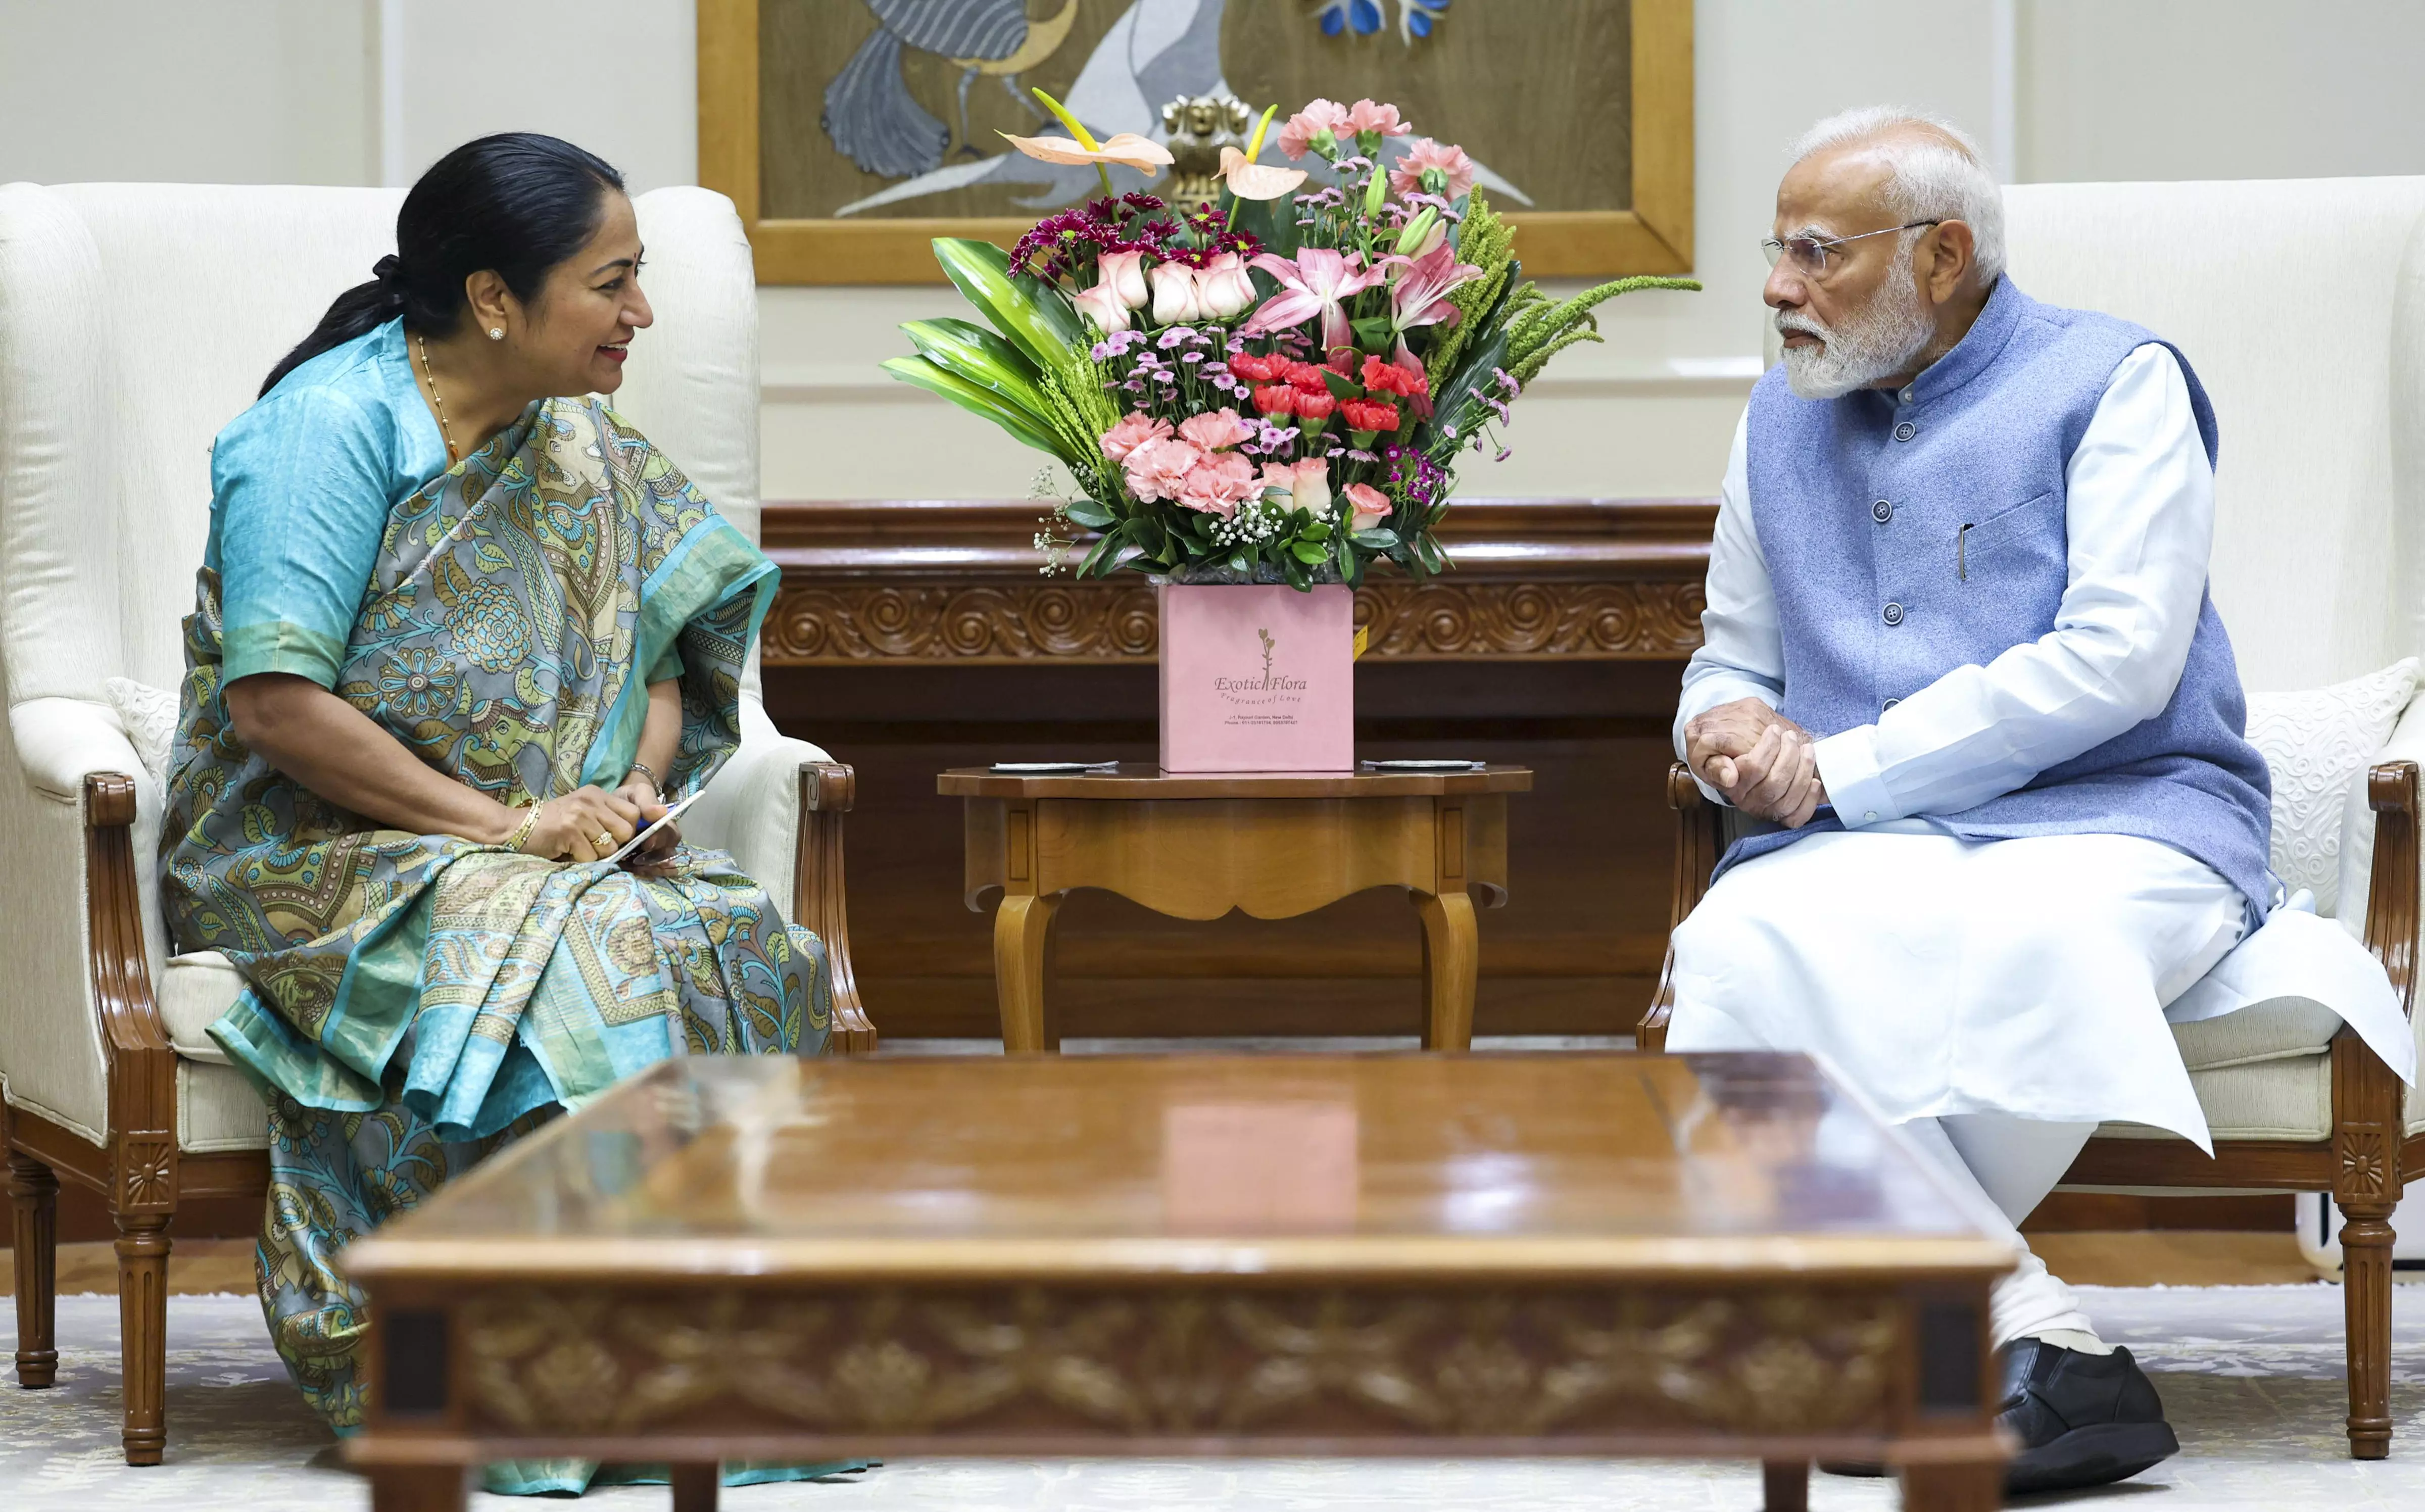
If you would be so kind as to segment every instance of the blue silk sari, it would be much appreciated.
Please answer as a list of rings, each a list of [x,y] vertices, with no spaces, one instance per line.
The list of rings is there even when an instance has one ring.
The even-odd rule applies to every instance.
[[[223,626],[219,572],[206,565],[185,632],[188,666],[164,829],[166,910],[183,945],[223,951],[249,986],[209,1033],[270,1104],[272,1189],[259,1247],[259,1286],[276,1344],[309,1401],[342,1433],[361,1423],[363,1297],[335,1263],[345,1243],[414,1204],[502,1143],[658,1059],[681,1054],[820,1053],[831,1028],[830,987],[823,943],[784,920],[726,854],[682,847],[668,877],[644,878],[605,864],[556,863],[458,838],[384,829],[317,796],[241,744],[225,711],[224,668],[279,665],[248,635],[293,647],[313,637],[289,626]],[[393,504],[344,652],[323,651],[336,692],[435,768],[511,806],[620,780],[634,761],[650,683],[680,679],[683,731],[666,787],[669,801],[705,784],[737,748],[739,676],[776,585],[775,568],[643,437],[593,399],[538,402],[486,447]],[[492,1491],[580,1491],[597,1472],[584,1461],[490,1466]],[[739,1472],[735,1481],[826,1473],[827,1466]]]

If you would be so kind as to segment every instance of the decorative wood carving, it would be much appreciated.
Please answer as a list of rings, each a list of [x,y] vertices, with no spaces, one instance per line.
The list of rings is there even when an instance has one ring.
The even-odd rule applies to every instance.
[[[858,781],[851,766],[837,763],[811,763],[803,766],[800,777],[794,898],[797,920],[826,945],[833,1002],[832,1050],[844,1054],[874,1054],[878,1033],[863,1006],[852,964],[844,885],[843,816],[854,807]]]
[[[1158,623],[1150,590],[1142,583],[964,587],[803,584],[787,579],[764,625],[763,656],[768,666],[814,666],[891,660],[1014,662],[1051,659],[1078,662],[1153,661],[1158,651]],[[1357,592],[1356,622],[1370,635],[1367,655],[1389,659],[1423,660],[1534,656],[1678,659],[1700,645],[1701,584],[1690,582],[1503,584],[1435,581],[1427,584],[1369,583]]]
[[[784,585],[764,626],[763,656],[768,667],[866,664],[886,661],[1012,664],[1048,660],[1079,663],[1152,661],[1159,629],[1149,587],[1141,578],[1083,582],[1039,575],[1043,558],[1033,542],[1043,506],[1034,501],[843,501],[768,506],[764,533],[768,553],[784,567]],[[1599,659],[1682,657],[1698,645],[1703,577],[1715,508],[1704,501],[1459,500],[1441,532],[1459,566],[1450,576],[1422,584],[1387,576],[1370,579],[1357,594],[1357,622],[1370,634],[1368,655],[1403,661],[1526,657]]]
[[[1068,1293],[1030,1288],[982,1292],[872,1291],[782,1302],[748,1291],[639,1295],[516,1288],[472,1300],[461,1318],[474,1412],[523,1434],[660,1430],[702,1414],[728,1428],[759,1423],[902,1434],[933,1431],[998,1412],[1042,1430],[1123,1435],[1235,1433],[1319,1420],[1325,1433],[1502,1436],[1758,1425],[1772,1435],[1888,1430],[1889,1390],[1903,1327],[1895,1303],[1825,1293],[1414,1292],[1356,1298],[1336,1291]]]

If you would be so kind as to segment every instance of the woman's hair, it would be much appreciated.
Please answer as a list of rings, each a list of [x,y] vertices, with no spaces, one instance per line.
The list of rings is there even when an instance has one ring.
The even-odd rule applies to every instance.
[[[480,269],[494,270],[520,300],[534,300],[549,271],[589,241],[601,221],[604,191],[624,189],[621,174],[599,157],[560,138],[531,133],[506,133],[478,138],[450,152],[425,172],[405,198],[396,222],[396,251],[375,264],[373,280],[340,294],[313,331],[272,368],[259,392],[265,395],[297,366],[401,314],[415,330],[442,336],[452,332],[467,302],[465,281]]]

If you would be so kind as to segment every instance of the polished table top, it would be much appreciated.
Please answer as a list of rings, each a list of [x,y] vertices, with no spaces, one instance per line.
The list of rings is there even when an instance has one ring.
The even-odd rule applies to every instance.
[[[345,1267],[376,1283],[380,1276],[900,1278],[1338,1277],[1414,1274],[1634,1276],[1724,1272],[2002,1271],[2011,1262],[1918,1154],[1797,1055],[1412,1054],[835,1059],[705,1057],[667,1060],[522,1142],[346,1251]]]
[[[1170,799],[1199,798],[1381,798],[1532,791],[1534,775],[1529,767],[1487,763],[1463,770],[1409,771],[1361,766],[1349,773],[1166,773],[1151,763],[1119,763],[1090,770],[1050,773],[1004,773],[989,767],[951,768],[939,775],[938,793],[944,796],[1007,798]]]

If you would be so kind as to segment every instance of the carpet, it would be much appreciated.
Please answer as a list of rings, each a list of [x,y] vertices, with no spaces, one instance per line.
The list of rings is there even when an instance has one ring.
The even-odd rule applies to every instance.
[[[2425,1506],[2425,1285],[2397,1288],[2393,1372],[2394,1459],[2363,1465],[2345,1458],[2338,1289],[2315,1286],[2079,1289],[2109,1338],[2130,1344],[2154,1375],[2184,1446],[2183,1455],[2131,1483],[2072,1498],[2037,1498],[2023,1505],[2126,1504],[2147,1512],[2250,1508],[2384,1512]],[[178,1296],[170,1301],[168,1464],[136,1471],[120,1462],[116,1298],[88,1295],[59,1300],[60,1386],[34,1393],[0,1384],[0,1504],[10,1512],[90,1512],[138,1507],[243,1508],[248,1512],[350,1512],[369,1506],[366,1485],[341,1467],[331,1439],[304,1408],[267,1342],[257,1303],[249,1296]],[[1747,1512],[1760,1504],[1755,1467],[1642,1461],[1467,1459],[1334,1461],[1256,1460],[1195,1462],[931,1460],[887,1465],[849,1483],[773,1485],[727,1490],[723,1504],[740,1512],[1160,1512],[1180,1507],[1270,1512],[1357,1512],[1454,1506],[1461,1512]],[[1891,1485],[1813,1476],[1815,1512],[1879,1512],[1898,1504]],[[663,1488],[623,1488],[595,1493],[584,1505],[664,1508]],[[13,1350],[13,1316],[0,1307],[0,1351]],[[485,1512],[538,1504],[475,1495]]]

